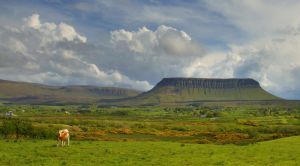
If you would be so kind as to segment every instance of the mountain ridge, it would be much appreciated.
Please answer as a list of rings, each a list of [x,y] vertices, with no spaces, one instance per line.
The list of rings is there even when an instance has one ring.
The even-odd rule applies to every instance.
[[[119,102],[125,104],[133,104],[138,103],[144,105],[150,104],[151,105],[155,105],[163,103],[178,103],[206,101],[243,101],[276,100],[280,100],[282,99],[266,91],[260,86],[259,82],[253,79],[249,78],[229,78],[225,79],[217,78],[192,78],[172,77],[170,78],[165,78],[158,82],[151,90],[142,93],[137,96],[133,97],[129,99],[120,99]]]
[[[0,100],[5,101],[3,102],[24,103],[51,104],[66,103],[95,103],[103,99],[114,99],[125,98],[135,96],[141,93],[140,91],[130,89],[113,87],[103,87],[84,85],[57,86],[47,85],[36,83],[23,82],[4,80],[0,80]]]
[[[255,80],[248,78],[228,78],[224,79],[218,78],[184,78],[176,77],[172,78],[164,78],[156,85],[159,86],[178,86],[190,88],[237,88],[256,87],[260,87],[259,83]]]
[[[0,100],[7,102],[17,103],[44,104],[86,104],[93,103],[113,105],[157,105],[165,103],[178,103],[214,101],[262,101],[281,100],[281,98],[275,96],[261,88],[259,82],[250,78],[229,78],[225,79],[217,78],[194,78],[172,77],[170,78],[164,78],[159,82],[150,90],[146,92],[142,92],[135,90],[123,88],[109,87],[101,87],[85,85],[52,86],[41,84],[24,82],[20,82],[4,80],[0,80]]]

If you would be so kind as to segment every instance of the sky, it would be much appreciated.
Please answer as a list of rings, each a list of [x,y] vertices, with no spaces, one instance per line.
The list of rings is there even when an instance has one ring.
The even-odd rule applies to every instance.
[[[88,85],[122,87],[146,91],[150,89],[164,77],[230,78],[252,78],[260,82],[261,86],[268,91],[278,96],[288,99],[300,99],[300,1],[296,0],[167,0],[8,0],[1,0],[0,5],[0,79],[31,82],[52,85]]]

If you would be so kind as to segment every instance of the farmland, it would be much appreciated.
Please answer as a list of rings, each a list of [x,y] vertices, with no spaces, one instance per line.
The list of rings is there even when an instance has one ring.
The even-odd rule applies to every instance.
[[[261,165],[269,163],[269,165],[296,165],[300,154],[297,150],[299,149],[300,119],[300,109],[296,106],[262,106],[258,105],[246,106],[191,106],[165,107],[161,106],[153,107],[104,107],[97,105],[75,105],[57,106],[35,105],[1,105],[1,112],[1,164],[18,165],[20,163],[37,165],[53,163],[57,165],[63,165],[72,161],[72,165],[103,163],[105,165],[115,165],[119,163],[126,165],[146,163],[150,165],[165,165],[169,164],[176,165],[195,165],[196,163],[222,165],[235,165],[239,163],[254,165]],[[68,128],[71,134],[71,147],[61,148],[58,153],[55,140],[57,129]],[[3,116],[7,111],[12,111],[14,116],[10,118]]]
[[[8,119],[2,116],[2,137],[15,137],[53,139],[57,130],[63,128],[68,128],[71,132],[73,140],[117,141],[166,141],[186,143],[205,143],[226,144],[230,143],[237,144],[245,144],[296,135],[300,135],[300,110],[297,108],[264,107],[260,106],[252,107],[241,106],[235,107],[137,107],[127,108],[121,107],[105,108],[94,105],[76,106],[40,106],[18,105],[13,105],[9,106],[2,106],[2,115],[7,111],[12,110],[16,116]],[[30,133],[27,130],[22,133],[16,133],[18,126],[15,125],[25,123],[35,133]]]

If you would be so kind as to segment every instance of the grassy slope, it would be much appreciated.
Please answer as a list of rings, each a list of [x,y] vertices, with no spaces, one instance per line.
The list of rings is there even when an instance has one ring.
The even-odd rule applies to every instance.
[[[185,144],[165,142],[106,142],[74,141],[70,147],[63,148],[55,146],[55,141],[45,140],[23,140],[19,142],[0,140],[0,165],[169,165],[256,165],[300,165],[300,136],[286,138],[244,146],[229,145],[195,144]]]
[[[8,81],[0,80],[0,98],[7,98],[5,99],[14,98],[23,98],[18,102],[32,102],[37,103],[42,102],[51,102],[62,103],[67,102],[84,103],[95,102],[101,99],[112,99],[128,97],[135,96],[141,92],[133,90],[119,88],[107,87],[80,86],[57,87],[53,86],[49,86],[38,84],[19,82]],[[116,91],[117,94],[111,94],[103,93],[102,90],[107,90]],[[119,95],[117,92],[119,91],[126,92]],[[33,97],[35,98],[30,98],[30,96]],[[17,101],[16,99],[12,101]]]
[[[157,88],[150,91],[142,94],[132,99],[128,100],[124,99],[123,103],[132,104],[140,103],[141,104],[145,104],[172,103],[181,102],[202,101],[210,101],[214,100],[218,101],[239,100],[276,100],[281,99],[269,93],[261,88],[254,88],[232,89],[210,89],[188,88],[178,90],[173,87],[165,87],[161,88]]]

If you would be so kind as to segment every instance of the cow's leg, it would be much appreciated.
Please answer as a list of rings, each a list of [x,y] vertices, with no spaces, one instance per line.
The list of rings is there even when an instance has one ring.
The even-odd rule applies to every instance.
[[[57,148],[60,144],[60,139],[58,137],[57,142]]]
[[[67,144],[69,147],[70,142],[70,138],[68,136],[67,140]]]

